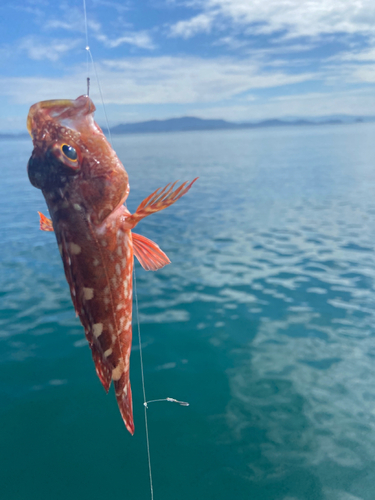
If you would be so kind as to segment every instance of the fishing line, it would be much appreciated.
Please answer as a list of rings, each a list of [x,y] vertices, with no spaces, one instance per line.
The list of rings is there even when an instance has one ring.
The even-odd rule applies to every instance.
[[[142,386],[143,391],[144,407],[144,413],[146,436],[146,440],[148,460],[149,474],[150,486],[151,496],[151,500],[153,500],[153,489],[152,472],[150,450],[149,439],[148,426],[147,411],[148,407],[147,405],[145,387],[143,362],[141,337],[139,316],[137,292],[135,266],[133,270],[134,280],[134,293],[135,297],[136,313],[138,329],[138,337],[140,357],[141,372]]]
[[[136,280],[135,267],[134,269],[134,291],[135,297],[138,332],[141,371],[144,406],[144,411],[146,439],[149,475],[151,499],[152,500],[154,499],[152,474],[150,450],[147,414],[147,405],[145,389],[144,374],[142,351],[142,347],[139,318],[138,309],[138,302],[136,286]],[[85,49],[90,57],[94,70],[103,108],[109,137],[111,145],[112,147],[112,140],[105,106],[101,87],[95,63],[89,46],[88,39],[87,10],[86,12],[86,1],[84,0],[83,1],[84,19],[85,23],[86,45]],[[87,76],[87,95],[89,95],[89,90],[90,78]],[[87,65],[87,74],[89,74],[89,65]]]
[[[90,48],[87,45],[86,49],[88,53],[90,56],[91,60],[94,70],[98,87],[104,112],[107,130],[109,138],[109,141],[112,147],[113,147],[112,139],[109,124],[105,106],[101,87],[97,71]]]
[[[87,17],[86,4],[86,0],[83,0],[84,19],[86,40],[86,46],[85,48],[87,52],[87,76],[89,73],[89,57],[90,57],[96,78],[101,100],[104,113],[105,117],[106,125],[107,130],[110,144],[113,146],[111,134],[107,115],[106,108],[104,102],[102,90],[99,79],[96,66],[89,46],[88,39],[88,30]],[[88,75],[87,79],[87,95],[89,95],[90,78]]]
[[[189,402],[179,401],[173,398],[167,397],[167,398],[151,400],[144,402],[144,406],[147,408],[148,408],[148,404],[156,402],[160,402],[164,401],[177,403],[182,406],[189,406]]]
[[[86,50],[89,49],[88,32],[87,15],[86,6],[86,2],[87,1],[83,0],[84,20],[85,31],[86,39]],[[87,52],[87,76],[89,73],[89,55]],[[89,77],[87,77],[87,95],[89,95]]]
[[[176,403],[182,406],[189,406],[189,403],[177,400],[169,397],[161,399],[156,399],[148,401],[146,399],[143,359],[142,352],[142,346],[139,315],[138,300],[136,284],[136,279],[135,266],[133,270],[134,280],[134,287],[135,303],[137,323],[140,360],[142,386],[143,396],[144,416],[148,465],[150,486],[151,500],[154,500],[153,487],[152,471],[149,439],[148,422],[147,416],[148,404],[156,402],[160,402],[164,401]],[[94,71],[102,103],[109,139],[112,147],[112,139],[107,114],[99,78],[94,60],[89,46],[88,37],[88,29],[86,5],[86,1],[83,0],[84,20],[86,40],[87,62],[87,75],[89,74],[89,56],[94,70]],[[87,77],[87,95],[89,95],[90,83],[90,77],[88,75]]]
[[[139,314],[138,302],[136,278],[135,266],[133,270],[134,280],[134,291],[137,323],[138,335],[139,349],[140,355],[141,375],[143,395],[144,403],[143,401],[145,423],[147,451],[149,472],[150,485],[151,495],[151,500],[153,500],[153,486],[152,473],[151,460],[149,438],[148,425],[147,412],[148,408],[148,404],[156,402],[161,402],[165,401],[170,402],[177,403],[182,406],[189,406],[189,402],[180,401],[169,397],[161,399],[156,399],[147,401],[146,398],[143,361],[141,336]]]

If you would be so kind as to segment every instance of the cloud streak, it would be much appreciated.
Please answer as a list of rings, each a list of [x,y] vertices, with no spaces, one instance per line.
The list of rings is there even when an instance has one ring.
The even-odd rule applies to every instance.
[[[251,60],[238,60],[227,58],[220,58],[213,60],[189,57],[144,57],[119,60],[107,60],[97,65],[102,86],[105,90],[106,102],[113,104],[151,104],[216,102],[225,99],[230,99],[241,93],[247,92],[253,89],[269,88],[306,81],[312,78],[312,74],[306,73],[291,75],[279,69],[272,71],[264,71]],[[28,103],[35,100],[53,98],[68,94],[77,95],[82,87],[81,83],[77,86],[77,81],[82,82],[85,78],[84,72],[78,71],[60,79],[40,78],[0,78],[0,93],[7,96],[17,103]]]
[[[311,0],[307,1],[295,0],[269,0],[265,2],[240,0],[194,0],[193,6],[202,10],[200,14],[179,22],[171,26],[171,34],[188,38],[200,32],[205,32],[224,23],[230,24],[247,29],[248,34],[278,35],[283,34],[285,38],[304,37],[316,37],[325,34],[351,34],[362,33],[367,35],[372,34],[375,21],[375,3],[371,0],[359,0],[352,2],[345,0]],[[187,5],[192,5],[192,2],[178,2]],[[204,18],[205,22],[199,20]]]
[[[139,48],[151,50],[157,48],[151,38],[150,34],[146,31],[142,31],[140,32],[127,32],[120,36],[116,38],[111,39],[107,36],[103,34],[98,34],[94,37],[99,41],[102,42],[106,47],[111,48],[115,48],[121,45],[125,44],[132,45]]]
[[[26,52],[29,58],[33,60],[44,60],[57,61],[63,55],[73,49],[77,48],[81,41],[76,39],[53,39],[47,40],[34,36],[29,36],[21,39],[18,45],[17,51],[22,52]]]

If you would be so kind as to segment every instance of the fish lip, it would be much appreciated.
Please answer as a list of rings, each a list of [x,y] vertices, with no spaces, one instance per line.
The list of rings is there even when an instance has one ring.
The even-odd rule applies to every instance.
[[[27,129],[32,139],[33,137],[32,131],[33,129],[33,119],[36,113],[43,109],[50,109],[55,107],[59,107],[64,106],[62,107],[72,106],[73,100],[63,99],[57,100],[49,100],[41,101],[37,103],[30,107],[29,113],[27,119]]]
[[[32,139],[34,139],[33,129],[34,131],[34,117],[38,114],[42,113],[47,118],[53,118],[60,121],[66,119],[72,119],[79,115],[83,117],[94,112],[96,108],[89,96],[83,95],[74,100],[70,99],[58,99],[41,101],[31,106],[29,112],[27,119],[27,129]]]

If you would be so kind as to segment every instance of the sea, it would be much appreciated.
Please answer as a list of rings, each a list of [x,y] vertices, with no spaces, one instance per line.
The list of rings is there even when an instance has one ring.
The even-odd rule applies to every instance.
[[[171,398],[190,403],[188,407],[165,401],[150,403],[147,411],[154,500],[375,500],[375,123],[355,124],[115,136],[112,142],[129,175],[131,190],[127,205],[132,212],[148,194],[172,181],[199,178],[189,192],[173,206],[142,221],[136,231],[155,241],[171,259],[171,264],[156,272],[146,272],[136,263],[136,279],[146,396],[147,400]],[[126,430],[119,413],[112,388],[107,396],[98,380],[84,332],[74,312],[54,234],[39,231],[38,210],[48,215],[42,193],[30,184],[25,167],[33,147],[29,139],[0,141],[0,499],[5,500],[151,499],[147,456],[137,319],[133,317],[134,336],[131,363],[135,432],[133,438]]]

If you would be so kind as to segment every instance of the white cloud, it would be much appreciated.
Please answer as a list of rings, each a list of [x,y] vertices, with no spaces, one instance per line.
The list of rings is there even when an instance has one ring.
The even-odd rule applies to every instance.
[[[123,44],[133,45],[139,48],[150,49],[154,49],[155,45],[147,31],[139,31],[137,32],[128,32],[121,36],[117,38],[111,39],[103,34],[99,34],[94,37],[98,40],[102,42],[106,47],[110,48],[114,48],[119,46]]]
[[[182,26],[180,22],[171,27],[171,32],[177,35],[176,28],[180,24],[180,34],[185,37],[195,35],[198,31],[197,18],[204,14],[212,22],[221,23],[226,20],[238,26],[251,27],[247,34],[274,34],[286,30],[286,37],[311,36],[315,37],[322,34],[343,33],[351,34],[359,32],[372,35],[375,22],[375,3],[371,0],[269,0],[265,1],[257,0],[194,0],[194,6],[202,9],[203,13],[184,21]],[[206,31],[206,27],[202,23],[202,31]]]
[[[213,60],[189,57],[144,57],[119,60],[108,60],[96,65],[108,104],[178,104],[212,102],[228,99],[252,89],[266,88],[301,82],[311,79],[312,75],[307,73],[295,75],[289,75],[281,70],[263,71],[259,65],[250,60],[238,60],[227,58],[220,58]],[[0,94],[8,96],[18,103],[28,103],[32,101],[82,93],[82,84],[86,76],[83,72],[77,71],[64,78],[57,79],[39,78],[0,78]],[[92,85],[96,86],[93,78]]]
[[[54,61],[58,60],[61,56],[79,45],[80,40],[64,39],[43,40],[34,36],[29,36],[21,39],[18,45],[18,50],[26,52],[29,58],[33,60],[46,60]]]
[[[150,49],[154,49],[155,45],[148,31],[144,30],[136,31],[130,29],[132,25],[126,24],[127,30],[119,36],[112,38],[105,34],[103,28],[102,24],[92,19],[88,19],[88,31],[89,39],[94,38],[103,44],[106,48],[115,48],[124,44],[132,45],[139,48]],[[62,29],[68,31],[74,31],[84,33],[84,29],[83,16],[75,9],[72,11],[65,12],[63,17],[50,19],[44,23],[44,29],[51,30]]]
[[[369,116],[375,115],[375,97],[374,92],[370,89],[359,89],[361,90],[349,91],[312,92],[304,94],[271,98],[266,101],[256,101],[247,106],[238,106],[237,109],[227,109],[224,116],[225,108],[215,110],[218,117],[227,116],[234,120],[258,120],[270,118],[290,116],[309,116],[314,117],[336,114],[343,114]],[[201,112],[199,116],[204,114]]]
[[[279,70],[272,72],[263,72],[260,67],[251,60],[237,60],[228,58],[208,59],[189,57],[159,57],[155,58],[146,58],[128,59],[120,61],[106,61],[102,66],[111,72],[103,72],[109,102],[116,102],[124,104],[143,103],[178,103],[213,102],[231,98],[236,95],[257,88],[277,87],[281,85],[305,81],[311,78],[310,74],[289,75]]]
[[[328,61],[340,62],[344,61],[363,62],[375,62],[375,48],[368,48],[360,50],[353,50],[336,55],[329,58]]]
[[[170,36],[175,37],[179,36],[186,39],[191,37],[198,33],[205,32],[209,32],[214,20],[214,16],[206,14],[200,14],[186,21],[180,21],[173,25],[170,30]]]

